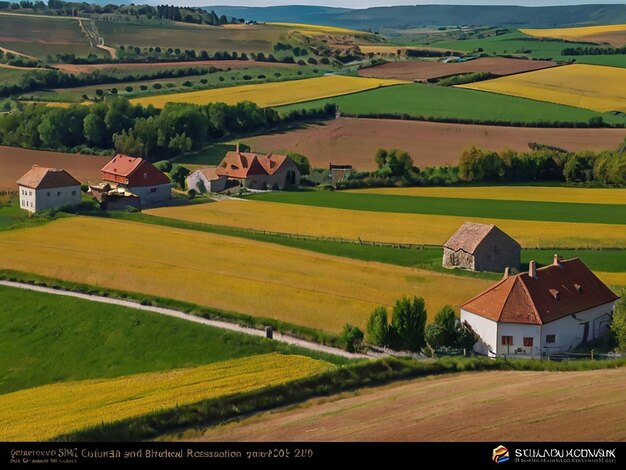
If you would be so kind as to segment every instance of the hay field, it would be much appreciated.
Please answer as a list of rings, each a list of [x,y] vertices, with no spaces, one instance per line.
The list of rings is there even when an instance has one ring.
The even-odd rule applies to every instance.
[[[626,205],[626,189],[622,188],[613,189],[593,188],[558,187],[536,186],[470,186],[468,187],[417,187],[395,188],[377,188],[356,190],[351,192],[398,195],[425,197],[463,198],[497,200],[582,203],[613,204]]]
[[[168,102],[203,104],[214,102],[222,102],[228,104],[234,104],[244,101],[252,101],[263,107],[279,106],[313,100],[354,93],[386,86],[398,85],[406,82],[395,80],[385,80],[333,75],[314,78],[283,82],[276,82],[205,90],[183,93],[168,94],[139,98],[130,100],[132,104],[153,105],[158,108],[162,108]]]
[[[626,112],[626,89],[623,85],[626,81],[626,68],[579,64],[566,66],[542,70],[457,86],[460,88],[478,90],[509,95],[588,109],[601,112],[608,112],[617,111]]]
[[[133,375],[110,379],[100,379],[52,384],[0,395],[0,413],[3,417],[3,425],[0,431],[0,441],[33,441],[50,440],[59,435],[102,424],[114,422],[213,398],[254,390],[295,380],[327,371],[333,366],[328,363],[301,356],[276,354],[272,353],[220,362],[205,366],[161,372]]]
[[[35,164],[46,167],[61,168],[66,170],[81,182],[99,180],[101,176],[100,169],[111,159],[107,157],[33,150],[13,147],[0,146],[0,189],[17,190],[15,182]]]
[[[273,26],[278,26],[288,28],[294,31],[303,33],[314,34],[334,34],[357,35],[372,34],[362,31],[339,27],[299,23],[277,22],[269,22],[268,25]]]
[[[555,39],[562,39],[570,41],[577,41],[607,43],[619,47],[626,45],[626,24],[618,24],[616,25],[606,25],[565,28],[543,29],[519,29],[523,33],[535,37]]]
[[[489,285],[486,281],[325,255],[278,245],[206,233],[145,224],[92,218],[73,217],[55,221],[40,227],[0,232],[0,269],[12,269],[87,284],[171,298],[225,310],[272,318],[337,333],[348,322],[363,327],[372,310],[378,305],[391,305],[403,295],[424,296],[431,316],[445,303],[457,306]],[[446,289],[453,282],[454,290]]]
[[[353,394],[336,395],[329,398],[316,399],[294,408],[269,412],[234,423],[209,428],[199,435],[195,430],[176,437],[186,440],[219,441],[387,441],[392,442],[405,441],[506,441],[624,441],[626,437],[626,368],[616,369],[569,372],[477,372],[425,378],[388,386],[361,390]]]
[[[626,129],[535,128],[455,124],[426,122],[342,117],[322,124],[310,124],[295,130],[241,139],[255,151],[268,152],[294,151],[307,156],[314,168],[327,168],[330,163],[341,164],[351,164],[359,170],[375,170],[376,166],[373,157],[378,148],[399,148],[409,151],[418,167],[446,164],[457,164],[461,153],[472,145],[495,151],[501,151],[507,148],[520,152],[529,151],[528,143],[535,142],[567,149],[571,151],[616,149],[626,136]]]
[[[538,61],[495,57],[497,58],[484,58],[458,63],[448,63],[429,61],[416,61],[392,62],[377,66],[364,68],[359,71],[359,76],[375,78],[388,78],[423,81],[446,77],[454,75],[478,72],[488,72],[492,74],[501,76],[542,69],[556,66],[556,62],[550,61]]]
[[[467,220],[495,224],[514,238],[525,248],[559,247],[563,248],[614,247],[626,248],[626,225],[564,222],[550,222],[479,218],[383,212],[373,212],[250,200],[227,200],[209,204],[163,208],[148,210],[148,214],[203,223],[325,237],[333,237],[403,243],[417,243],[441,245]]]

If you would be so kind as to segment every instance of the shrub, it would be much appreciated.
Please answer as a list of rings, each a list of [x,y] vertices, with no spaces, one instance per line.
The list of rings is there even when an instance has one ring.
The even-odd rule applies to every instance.
[[[346,346],[346,351],[351,352],[355,352],[360,346],[363,340],[364,336],[363,332],[357,327],[350,324],[346,324],[343,329],[341,335],[341,339],[345,342]]]
[[[162,85],[159,83],[155,83],[152,85],[153,89],[157,89],[157,90],[162,88]]]
[[[380,306],[375,309],[369,319],[366,327],[367,335],[367,341],[372,344],[382,346],[387,346],[389,342],[389,326],[387,312],[387,308]]]

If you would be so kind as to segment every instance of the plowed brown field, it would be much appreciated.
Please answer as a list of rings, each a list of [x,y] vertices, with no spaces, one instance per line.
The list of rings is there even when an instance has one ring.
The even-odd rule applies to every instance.
[[[73,176],[82,182],[99,180],[101,175],[100,170],[110,159],[109,157],[96,156],[32,150],[13,147],[0,146],[0,190],[17,190],[16,181],[31,168],[33,164],[48,167],[65,169]]]
[[[189,61],[165,62],[143,63],[121,63],[99,64],[57,64],[55,67],[68,73],[88,73],[100,70],[108,70],[113,69],[118,70],[139,71],[157,69],[179,68],[188,67],[209,67],[211,66],[222,69],[246,69],[256,67],[289,68],[298,66],[295,64],[290,64],[275,62],[239,61],[241,60],[208,60],[204,61]]]
[[[501,76],[537,70],[555,66],[555,62],[547,61],[500,58],[483,58],[460,63],[447,63],[427,61],[417,61],[393,62],[374,67],[365,68],[359,71],[360,76],[378,78],[393,78],[405,80],[428,80],[460,74],[479,72],[487,72]]]
[[[528,143],[533,142],[564,148],[570,151],[616,149],[625,138],[626,129],[517,128],[513,127],[468,125],[392,120],[340,118],[321,125],[310,125],[294,131],[260,136],[243,140],[255,151],[265,152],[294,151],[307,156],[314,168],[327,168],[329,163],[350,164],[361,170],[375,170],[374,155],[378,148],[399,148],[410,152],[417,166],[456,164],[463,150],[473,145],[496,151],[503,150],[507,147],[517,151],[529,151]]]
[[[235,423],[208,429],[198,439],[197,434],[182,435],[185,440],[196,439],[207,441],[485,441],[620,441],[626,440],[626,368],[575,372],[482,372],[423,379],[312,401],[294,409],[267,413]]]

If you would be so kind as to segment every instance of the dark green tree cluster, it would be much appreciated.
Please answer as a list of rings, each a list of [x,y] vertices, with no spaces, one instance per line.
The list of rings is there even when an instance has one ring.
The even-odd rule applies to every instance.
[[[386,307],[377,307],[369,318],[366,329],[368,342],[380,346],[391,347],[392,349],[418,352],[426,345],[424,337],[427,314],[424,299],[420,297],[403,297],[393,305],[391,323],[389,321]]]
[[[626,54],[626,46],[614,48],[615,47],[604,47],[590,46],[588,47],[572,47],[564,48],[561,52],[562,55],[567,56],[596,55],[621,55]]]
[[[383,149],[381,148],[376,151],[374,158],[378,168],[376,172],[376,176],[387,178],[400,178],[413,179],[419,171],[414,165],[413,159],[409,153],[405,151],[397,149]]]
[[[616,304],[611,325],[611,330],[616,339],[618,350],[626,354],[626,298],[623,294],[622,297]]]
[[[433,322],[425,327],[425,340],[430,347],[437,351],[443,351],[453,349],[462,349],[467,351],[471,351],[474,345],[480,338],[467,322],[462,322],[457,320],[453,308],[449,305],[445,305],[437,314]]]
[[[357,327],[350,324],[346,324],[342,330],[342,332],[340,336],[342,341],[346,344],[346,351],[350,352],[354,352],[358,350],[364,338],[364,334],[361,329]]]
[[[597,153],[589,151],[575,152],[566,152],[556,149],[545,149],[524,153],[520,153],[508,150],[499,153],[471,147],[463,152],[459,161],[459,176],[461,180],[468,182],[496,182],[541,181],[593,182],[601,184],[622,185],[626,184],[626,155],[618,151],[614,152],[606,151]]]

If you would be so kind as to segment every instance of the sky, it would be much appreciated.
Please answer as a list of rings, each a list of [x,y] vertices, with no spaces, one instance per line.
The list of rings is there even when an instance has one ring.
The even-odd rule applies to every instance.
[[[339,7],[354,8],[366,8],[376,6],[435,4],[481,5],[511,5],[534,6],[562,5],[624,3],[624,0],[385,0],[267,0],[235,0],[231,1],[219,0],[187,0],[173,3],[193,5],[271,6],[278,5],[315,5]]]

